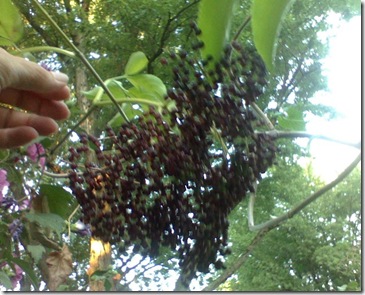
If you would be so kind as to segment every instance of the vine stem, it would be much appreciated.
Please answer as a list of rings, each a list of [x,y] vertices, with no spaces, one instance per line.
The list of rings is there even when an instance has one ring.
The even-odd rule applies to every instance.
[[[32,3],[38,8],[51,24],[54,28],[62,37],[67,44],[72,48],[83,63],[90,71],[95,78],[116,107],[118,111],[127,122],[129,122],[129,120],[124,112],[115,99],[113,95],[99,75],[83,54],[73,43],[48,13],[37,0],[32,0]]]
[[[132,98],[126,97],[128,98],[124,98],[116,99],[117,103],[129,103],[144,104],[150,106],[164,107],[164,103],[163,103],[159,101],[152,101],[147,99],[141,98]],[[100,101],[93,102],[93,105],[98,106],[103,106],[108,105],[111,103],[108,101],[104,101],[98,100]]]
[[[73,217],[77,212],[80,207],[80,205],[78,204],[74,211],[71,214],[68,219],[68,235],[71,242],[71,220]]]
[[[74,52],[66,50],[61,48],[49,46],[37,46],[33,47],[29,47],[24,49],[18,49],[14,51],[10,52],[11,53],[15,55],[19,55],[20,53],[31,52],[38,52],[51,51],[55,52],[68,56],[72,58],[75,58],[76,56]]]

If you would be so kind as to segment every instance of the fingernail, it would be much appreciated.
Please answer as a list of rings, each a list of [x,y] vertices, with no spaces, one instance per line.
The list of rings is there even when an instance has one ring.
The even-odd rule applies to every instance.
[[[69,79],[67,75],[63,73],[59,72],[52,72],[52,73],[54,77],[57,81],[62,82],[66,84],[67,83]]]

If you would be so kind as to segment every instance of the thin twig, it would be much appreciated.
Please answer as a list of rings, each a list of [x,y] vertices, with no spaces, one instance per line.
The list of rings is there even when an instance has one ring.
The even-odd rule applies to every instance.
[[[306,199],[301,203],[286,214],[280,218],[275,219],[275,222],[270,221],[265,224],[259,225],[261,228],[258,233],[246,249],[242,256],[238,257],[234,263],[229,267],[216,279],[201,291],[212,291],[219,287],[223,283],[239,269],[246,261],[251,253],[255,248],[258,243],[273,229],[280,225],[284,220],[291,218],[309,204],[325,193],[331,189],[339,183],[351,173],[353,169],[357,166],[361,159],[361,153],[359,155],[337,178],[337,179],[328,184]]]
[[[265,124],[270,130],[274,130],[275,129],[273,125],[269,119],[264,113],[257,105],[256,103],[252,102],[250,104],[252,107],[255,113],[263,120]]]
[[[310,133],[309,132],[293,131],[281,131],[274,129],[275,130],[265,131],[257,131],[254,133],[259,134],[264,134],[269,136],[273,138],[273,139],[286,138],[295,138],[299,137],[302,138],[306,138],[321,139],[337,143],[353,147],[359,149],[361,149],[361,142],[355,143],[341,140],[332,138],[328,136]]]
[[[76,129],[78,127],[86,120],[97,107],[96,106],[92,106],[88,111],[81,119],[77,124],[73,126],[71,130],[69,130],[65,136],[59,141],[55,147],[50,150],[50,155],[52,155],[67,139]]]
[[[71,243],[71,220],[72,218],[76,213],[80,207],[80,205],[78,204],[74,211],[71,214],[68,219],[68,235]]]
[[[251,19],[251,18],[250,14],[244,21],[239,28],[236,34],[234,35],[233,40],[233,41],[237,40],[240,35],[246,26],[247,26]]]
[[[33,4],[38,7],[54,28],[62,37],[65,41],[75,52],[81,60],[83,63],[90,71],[95,78],[116,107],[118,111],[127,122],[129,122],[129,120],[126,115],[122,109],[116,101],[113,95],[102,79],[83,54],[73,43],[53,19],[43,7],[39,4],[37,0],[32,0]]]
[[[355,159],[336,179],[324,186],[320,189],[308,197],[303,201],[290,210],[286,213],[274,219],[265,222],[258,225],[253,224],[253,205],[255,197],[253,193],[250,197],[249,208],[248,212],[249,220],[252,220],[251,227],[249,223],[250,231],[255,231],[274,228],[278,226],[283,222],[291,218],[298,213],[304,208],[311,203],[334,187],[346,178],[353,170],[358,164],[361,160],[361,152]]]

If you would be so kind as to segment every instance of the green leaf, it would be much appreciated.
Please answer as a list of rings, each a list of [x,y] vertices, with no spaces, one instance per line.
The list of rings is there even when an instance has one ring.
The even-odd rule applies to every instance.
[[[352,281],[348,283],[346,290],[346,291],[350,292],[348,291],[361,291],[361,290],[358,283],[356,281]]]
[[[112,285],[110,281],[109,280],[105,280],[104,282],[104,286],[106,291],[110,291],[112,287]]]
[[[337,287],[338,291],[342,291],[343,292],[347,290],[347,284],[344,284],[344,285]]]
[[[4,271],[0,271],[0,285],[4,286],[7,289],[13,289],[12,283],[10,278],[9,277]]]
[[[58,286],[56,290],[58,292],[70,291],[69,288],[70,290],[70,286],[61,284],[61,285]]]
[[[92,279],[104,279],[108,276],[105,275],[110,271],[108,270],[98,270],[94,272],[93,272],[91,276],[89,277]]]
[[[141,108],[133,108],[135,107],[131,104],[124,104],[122,107],[123,110],[129,120],[133,120],[135,118],[139,116],[143,113],[143,109]],[[108,122],[108,126],[109,125],[114,128],[120,127],[122,124],[126,122],[124,118],[124,116],[123,118],[119,112]]]
[[[10,0],[1,0],[0,3],[1,18],[0,19],[0,46],[8,45],[12,45],[16,42],[22,37],[23,31],[23,26],[22,19],[19,12]]]
[[[44,252],[45,252],[45,248],[41,245],[29,245],[28,244],[27,249],[30,253],[32,257],[33,258],[35,263],[38,263],[40,259],[41,259]]]
[[[123,84],[119,81],[115,80],[112,80],[107,83],[107,87],[116,99],[120,98],[124,98],[127,96],[128,92],[125,88],[124,90]],[[91,99],[89,100],[94,100],[99,91],[99,90],[103,89],[99,86],[94,88],[89,91],[83,92],[86,98]],[[104,92],[101,97],[98,101],[108,100],[110,99],[108,95]]]
[[[30,222],[37,222],[40,226],[45,227],[47,227],[59,234],[63,231],[64,225],[64,219],[58,215],[51,213],[28,213],[27,212],[26,217]]]
[[[280,127],[286,130],[297,131],[303,131],[306,129],[305,125],[306,125],[303,112],[301,108],[297,106],[291,106],[286,110],[287,116],[282,116],[278,118],[278,123]]]
[[[215,62],[219,61],[222,55],[223,49],[229,38],[232,15],[233,15],[235,0],[202,0],[200,3],[197,24],[202,33],[199,36],[200,40],[204,42],[204,46],[201,50],[202,58],[207,59],[210,55]]]
[[[138,51],[131,54],[125,68],[125,75],[133,75],[137,74],[143,70],[144,69],[145,69],[148,63],[148,60],[146,56],[143,52],[139,51]]]
[[[293,2],[293,0],[253,0],[251,11],[252,19],[253,40],[258,51],[264,61],[267,68],[272,71],[273,69],[273,62],[276,54],[277,40],[280,32],[282,20],[283,20],[288,10]]]
[[[156,75],[146,74],[138,74],[140,75],[128,76],[126,77],[130,83],[134,84],[133,85],[136,89],[141,95],[143,95],[144,96],[140,98],[151,98],[155,99],[162,100],[165,98],[167,92],[166,87],[162,81],[162,80],[155,76]],[[138,95],[137,93],[134,94]],[[133,91],[132,88],[131,91]]]
[[[67,219],[75,209],[77,205],[76,201],[72,194],[68,192],[60,186],[56,185],[42,184],[40,187],[40,194],[47,197],[47,201],[50,213],[56,214],[60,216],[64,219]]]
[[[0,163],[7,160],[10,154],[10,150],[0,150]]]

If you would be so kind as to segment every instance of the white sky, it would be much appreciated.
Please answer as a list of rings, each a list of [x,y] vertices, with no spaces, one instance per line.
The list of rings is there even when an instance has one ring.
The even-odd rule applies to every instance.
[[[328,78],[328,83],[329,91],[317,93],[312,101],[334,107],[337,113],[336,118],[330,121],[320,118],[308,117],[307,131],[321,134],[355,143],[361,141],[361,33],[361,16],[353,17],[349,22],[338,22],[335,15],[329,20],[337,26],[328,34],[335,36],[330,39],[330,49],[328,57],[324,60],[323,67]],[[333,180],[358,154],[359,150],[330,142],[321,140],[313,140],[311,146],[311,152],[314,157],[313,166],[315,173],[319,175],[326,181]]]

